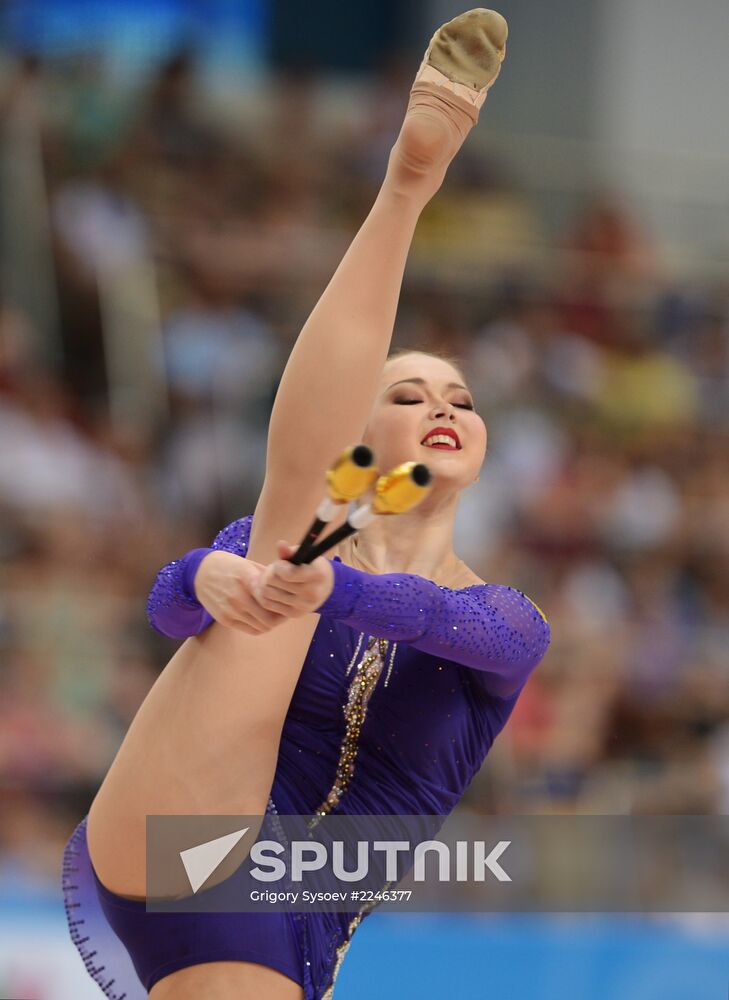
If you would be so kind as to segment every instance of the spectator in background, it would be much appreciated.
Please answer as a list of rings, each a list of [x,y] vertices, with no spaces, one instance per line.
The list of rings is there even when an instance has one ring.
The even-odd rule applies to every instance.
[[[169,316],[164,329],[164,361],[166,381],[170,389],[177,421],[175,429],[167,441],[161,479],[174,505],[183,510],[195,509],[204,518],[222,510],[232,515],[256,498],[257,477],[248,475],[242,482],[240,469],[261,470],[265,462],[268,415],[281,360],[280,348],[269,325],[241,301],[233,276],[213,270],[204,261],[190,266],[188,301]]]
[[[21,783],[35,817],[25,829],[45,858],[56,831],[32,802],[46,779],[67,802],[97,783],[143,690],[170,652],[144,629],[139,597],[169,553],[203,543],[211,527],[250,508],[263,476],[263,431],[286,340],[340,255],[345,230],[360,219],[404,106],[397,61],[381,76],[361,117],[343,114],[317,76],[280,79],[270,134],[257,128],[262,111],[236,106],[227,127],[208,104],[191,53],[168,60],[140,94],[118,89],[93,57],[69,81],[67,69],[27,57],[9,65],[1,98],[3,238],[0,340],[0,710],[0,833],[16,805],[4,796]],[[507,186],[489,150],[475,154],[491,182],[488,196],[476,196],[466,173],[449,179],[447,212],[425,219],[404,292],[397,346],[438,347],[456,337],[491,432],[485,473],[460,504],[457,543],[481,577],[510,579],[523,589],[548,593],[555,649],[524,693],[490,773],[474,780],[470,803],[503,811],[526,806],[620,811],[635,806],[726,809],[729,506],[729,301],[722,276],[662,273],[661,252],[622,202],[567,192],[576,220],[564,237],[549,229],[555,206]],[[139,362],[170,388],[171,411],[157,413],[144,434],[111,419],[98,270],[119,274],[142,258],[153,267],[160,342],[141,332]],[[48,205],[45,180],[51,187],[56,240],[55,278],[38,262],[33,241]],[[64,350],[61,367],[53,374],[50,289],[59,292]],[[80,717],[98,751],[90,773],[67,736]],[[347,170],[346,191],[326,179]],[[50,652],[49,635],[60,637],[59,654]],[[119,298],[136,309],[136,292]]]
[[[194,52],[189,49],[182,49],[171,56],[160,68],[152,80],[146,95],[140,101],[140,111],[130,138],[132,144],[141,148],[145,159],[152,160],[158,159],[178,169],[187,169],[209,153],[217,144],[216,132],[204,110],[202,96],[197,84]]]

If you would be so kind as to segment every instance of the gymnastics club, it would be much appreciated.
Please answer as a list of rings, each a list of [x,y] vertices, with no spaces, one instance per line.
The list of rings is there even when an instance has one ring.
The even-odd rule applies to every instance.
[[[309,563],[345,538],[369,524],[377,514],[397,514],[409,511],[424,499],[432,487],[430,470],[424,464],[411,461],[404,463],[378,478],[375,488],[375,495],[371,503],[365,504],[349,514],[347,521],[325,538],[307,551],[303,562]]]
[[[360,444],[346,449],[326,473],[327,493],[317,510],[315,519],[298,548],[289,561],[296,565],[310,562],[308,555],[324,527],[335,516],[338,506],[356,499],[366,492],[377,479],[377,468],[373,465],[374,457],[370,447]]]

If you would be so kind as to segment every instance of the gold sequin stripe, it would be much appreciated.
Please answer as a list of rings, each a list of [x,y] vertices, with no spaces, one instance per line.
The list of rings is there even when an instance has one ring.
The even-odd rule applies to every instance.
[[[389,640],[370,637],[364,655],[358,664],[349,689],[347,702],[343,709],[346,721],[344,738],[342,743],[333,786],[309,823],[309,829],[313,829],[324,816],[337,806],[352,779],[362,726],[366,715],[369,700],[382,671],[390,644]],[[362,632],[346,672],[348,676],[360,651],[364,638]],[[395,642],[391,649],[385,687],[389,681],[397,646]]]
[[[354,931],[367,913],[377,905],[377,900],[372,900],[362,906],[357,915],[353,918],[348,927],[347,938],[336,950],[336,959],[332,974],[332,979],[330,984],[326,991],[322,994],[321,1000],[333,1000],[333,993],[336,979],[343,961],[349,948]],[[394,883],[387,881],[380,892],[387,890]]]
[[[322,995],[321,1000],[333,1000],[333,994],[337,976],[350,944],[354,931],[363,918],[360,912],[349,924],[347,935],[347,939],[337,948],[336,955],[336,959],[332,974],[332,979],[330,985]]]

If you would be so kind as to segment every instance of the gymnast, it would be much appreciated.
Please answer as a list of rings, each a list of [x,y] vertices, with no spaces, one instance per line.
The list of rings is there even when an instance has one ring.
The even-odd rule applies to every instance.
[[[405,117],[374,204],[291,350],[272,410],[264,483],[254,513],[227,526],[208,548],[194,550],[161,570],[149,596],[148,615],[155,629],[184,641],[155,682],[137,714],[88,812],[69,839],[64,858],[64,890],[71,935],[92,976],[111,1000],[149,996],[154,1000],[259,1000],[323,1000],[332,996],[336,975],[363,912],[351,913],[146,913],[145,825],[146,815],[382,814],[446,816],[454,809],[508,719],[520,691],[549,644],[549,626],[536,605],[512,587],[485,583],[453,552],[453,532],[459,494],[477,479],[486,452],[486,429],[455,361],[417,351],[388,356],[404,269],[415,226],[473,125],[504,58],[508,28],[500,14],[479,8],[461,15],[435,32],[413,85]],[[289,561],[321,499],[326,468],[346,447],[359,440],[372,447],[381,471],[410,460],[426,463],[434,479],[428,498],[408,513],[380,518],[306,566]]]

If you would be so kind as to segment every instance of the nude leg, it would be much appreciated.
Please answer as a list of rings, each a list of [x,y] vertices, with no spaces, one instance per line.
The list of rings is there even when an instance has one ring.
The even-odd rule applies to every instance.
[[[177,971],[157,982],[147,996],[152,1000],[199,1000],[203,997],[208,1000],[303,1000],[303,990],[299,984],[276,970],[256,963],[224,961],[194,965]]]
[[[506,49],[507,24],[500,14],[480,8],[464,13],[441,27],[433,36],[412,88],[403,125],[389,159],[386,177],[373,207],[304,326],[291,353],[276,396],[270,424],[265,485],[252,531],[251,554],[261,562],[272,556],[277,527],[305,526],[310,511],[300,512],[290,498],[292,480],[296,481],[300,499],[316,498],[325,469],[343,448],[357,440],[368,418],[390,344],[403,276],[414,230],[420,213],[442,184],[448,167],[476,122],[488,90],[499,74]]]
[[[441,186],[449,165],[478,118],[478,108],[486,94],[457,82],[458,76],[492,83],[498,74],[505,45],[505,21],[493,12],[475,11],[456,19],[434,36],[431,51],[454,79],[449,79],[431,64],[424,64],[412,90],[402,129],[390,156],[386,175],[375,203],[297,338],[278,389],[270,423],[265,484],[255,513],[249,555],[262,563],[275,557],[275,542],[281,536],[297,542],[308,526],[312,511],[319,502],[325,469],[344,448],[360,439],[372,406],[391,341],[402,280],[415,227],[422,210]]]
[[[318,616],[310,615],[288,622],[266,634],[254,637],[214,624],[199,637],[185,641],[154,684],[137,713],[88,813],[87,834],[89,853],[99,879],[111,891],[121,895],[144,896],[146,892],[146,815],[264,815],[272,784],[283,722]]]

